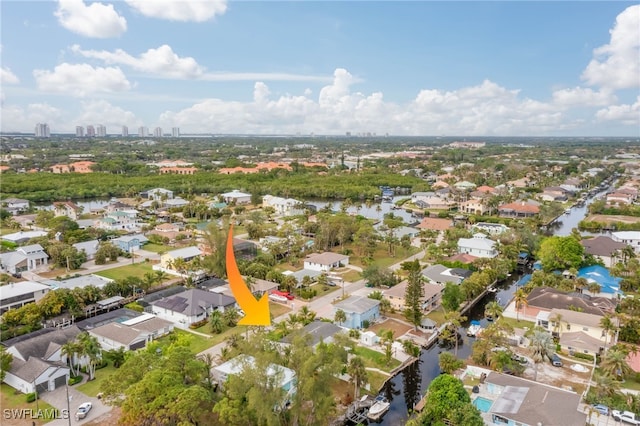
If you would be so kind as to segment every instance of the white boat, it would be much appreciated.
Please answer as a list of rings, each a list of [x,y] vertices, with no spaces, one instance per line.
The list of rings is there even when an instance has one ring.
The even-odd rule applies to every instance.
[[[497,289],[493,287],[492,287],[487,290],[487,291],[491,293],[496,293],[497,291]]]
[[[377,396],[374,403],[368,410],[367,417],[371,420],[375,421],[380,419],[390,408],[390,404],[384,396]]]
[[[565,214],[570,214],[571,212],[571,208],[567,208],[566,210],[565,208]]]
[[[472,321],[471,325],[468,327],[466,335],[470,337],[475,337],[478,332],[482,329],[481,325],[479,323],[475,323],[475,321]]]

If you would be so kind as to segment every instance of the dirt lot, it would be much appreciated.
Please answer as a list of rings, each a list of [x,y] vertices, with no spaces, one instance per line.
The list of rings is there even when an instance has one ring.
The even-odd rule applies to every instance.
[[[590,215],[584,220],[588,221],[604,223],[618,222],[628,224],[640,223],[640,217],[627,216],[619,215],[597,215]]]
[[[577,363],[568,359],[563,359],[563,367],[554,367],[551,363],[547,362],[538,364],[538,370],[537,381],[543,383],[581,393],[586,389],[591,373],[591,367],[581,364],[587,368],[587,372],[577,372],[570,368],[570,367]],[[521,348],[515,352],[526,357],[529,361],[524,372],[523,377],[532,380],[535,378],[535,365],[531,360],[529,352]]]
[[[367,329],[370,331],[373,331],[377,334],[380,330],[385,329],[394,331],[394,338],[398,339],[397,338],[403,335],[412,328],[412,327],[400,322],[389,318],[383,322],[377,323]]]
[[[114,407],[111,411],[85,424],[85,426],[103,426],[107,425],[109,426],[118,424],[118,420],[122,410],[118,407]]]

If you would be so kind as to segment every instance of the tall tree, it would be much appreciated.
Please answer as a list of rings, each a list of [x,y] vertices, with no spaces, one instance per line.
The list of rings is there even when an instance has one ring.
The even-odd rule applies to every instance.
[[[611,348],[611,349],[607,351],[600,364],[600,369],[604,372],[619,380],[620,381],[633,372],[627,361],[627,352],[623,350]]]
[[[519,323],[519,315],[521,308],[527,305],[527,294],[523,288],[518,288],[514,296],[515,305],[517,316],[517,320]]]
[[[423,316],[422,306],[424,293],[423,280],[419,267],[417,268],[413,268],[409,273],[405,296],[405,309],[404,313],[405,317],[415,328],[416,331],[421,323]]]
[[[350,376],[355,388],[354,391],[354,399],[358,399],[360,387],[369,382],[368,381],[368,376],[367,372],[365,368],[364,361],[358,356],[354,356],[356,357],[351,358],[347,367],[347,372]]]
[[[538,367],[540,363],[544,362],[545,359],[549,359],[555,352],[555,346],[551,334],[544,330],[539,328],[535,328],[530,338],[530,348],[535,367],[535,372],[534,381],[537,381]]]
[[[13,355],[7,351],[5,346],[0,345],[0,383],[4,380],[6,372],[10,370],[13,360]]]

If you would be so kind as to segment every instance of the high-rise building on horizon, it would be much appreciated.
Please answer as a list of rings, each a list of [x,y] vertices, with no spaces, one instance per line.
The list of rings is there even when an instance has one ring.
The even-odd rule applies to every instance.
[[[161,137],[163,136],[162,132],[162,128],[160,127],[156,127],[154,130],[154,137]]]
[[[89,137],[94,137],[96,136],[96,132],[94,126],[92,125],[87,125],[86,128],[86,136]]]
[[[105,126],[100,124],[100,125],[97,126],[96,131],[96,136],[101,137],[106,137],[106,128]]]
[[[49,138],[50,136],[50,129],[48,124],[46,123],[37,123],[35,127],[35,137]]]
[[[180,135],[180,131],[179,127],[172,127],[172,137],[179,137]]]
[[[128,137],[129,133],[128,131],[128,127],[123,125],[122,127],[122,131],[121,135],[124,137]]]
[[[142,126],[141,125],[138,129],[138,136],[141,137],[147,137],[148,135],[148,130],[146,127]]]
[[[84,127],[82,126],[76,126],[76,130],[75,133],[76,137],[80,137],[78,138],[84,137]]]

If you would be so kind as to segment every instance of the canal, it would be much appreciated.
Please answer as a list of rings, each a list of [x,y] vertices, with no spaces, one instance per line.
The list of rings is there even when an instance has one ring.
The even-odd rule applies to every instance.
[[[453,349],[440,347],[437,343],[429,348],[422,350],[419,361],[406,368],[388,381],[381,391],[391,403],[389,411],[377,424],[388,426],[395,426],[404,424],[408,418],[410,412],[426,391],[431,381],[440,374],[438,359],[441,352],[446,351],[453,352]],[[460,331],[463,337],[458,347],[458,358],[467,359],[470,355],[474,338],[466,336],[466,328],[471,320],[479,320],[482,327],[486,327],[488,323],[484,316],[484,306],[492,300],[498,300],[503,307],[510,302],[516,289],[516,283],[523,275],[514,273],[511,277],[499,284],[497,293],[489,293],[482,299],[469,311],[467,321]],[[565,236],[571,234],[571,230],[577,227],[579,222],[584,219],[588,211],[588,206],[592,201],[605,192],[605,190],[586,201],[585,205],[581,207],[575,207],[558,219],[551,230],[554,235]]]

